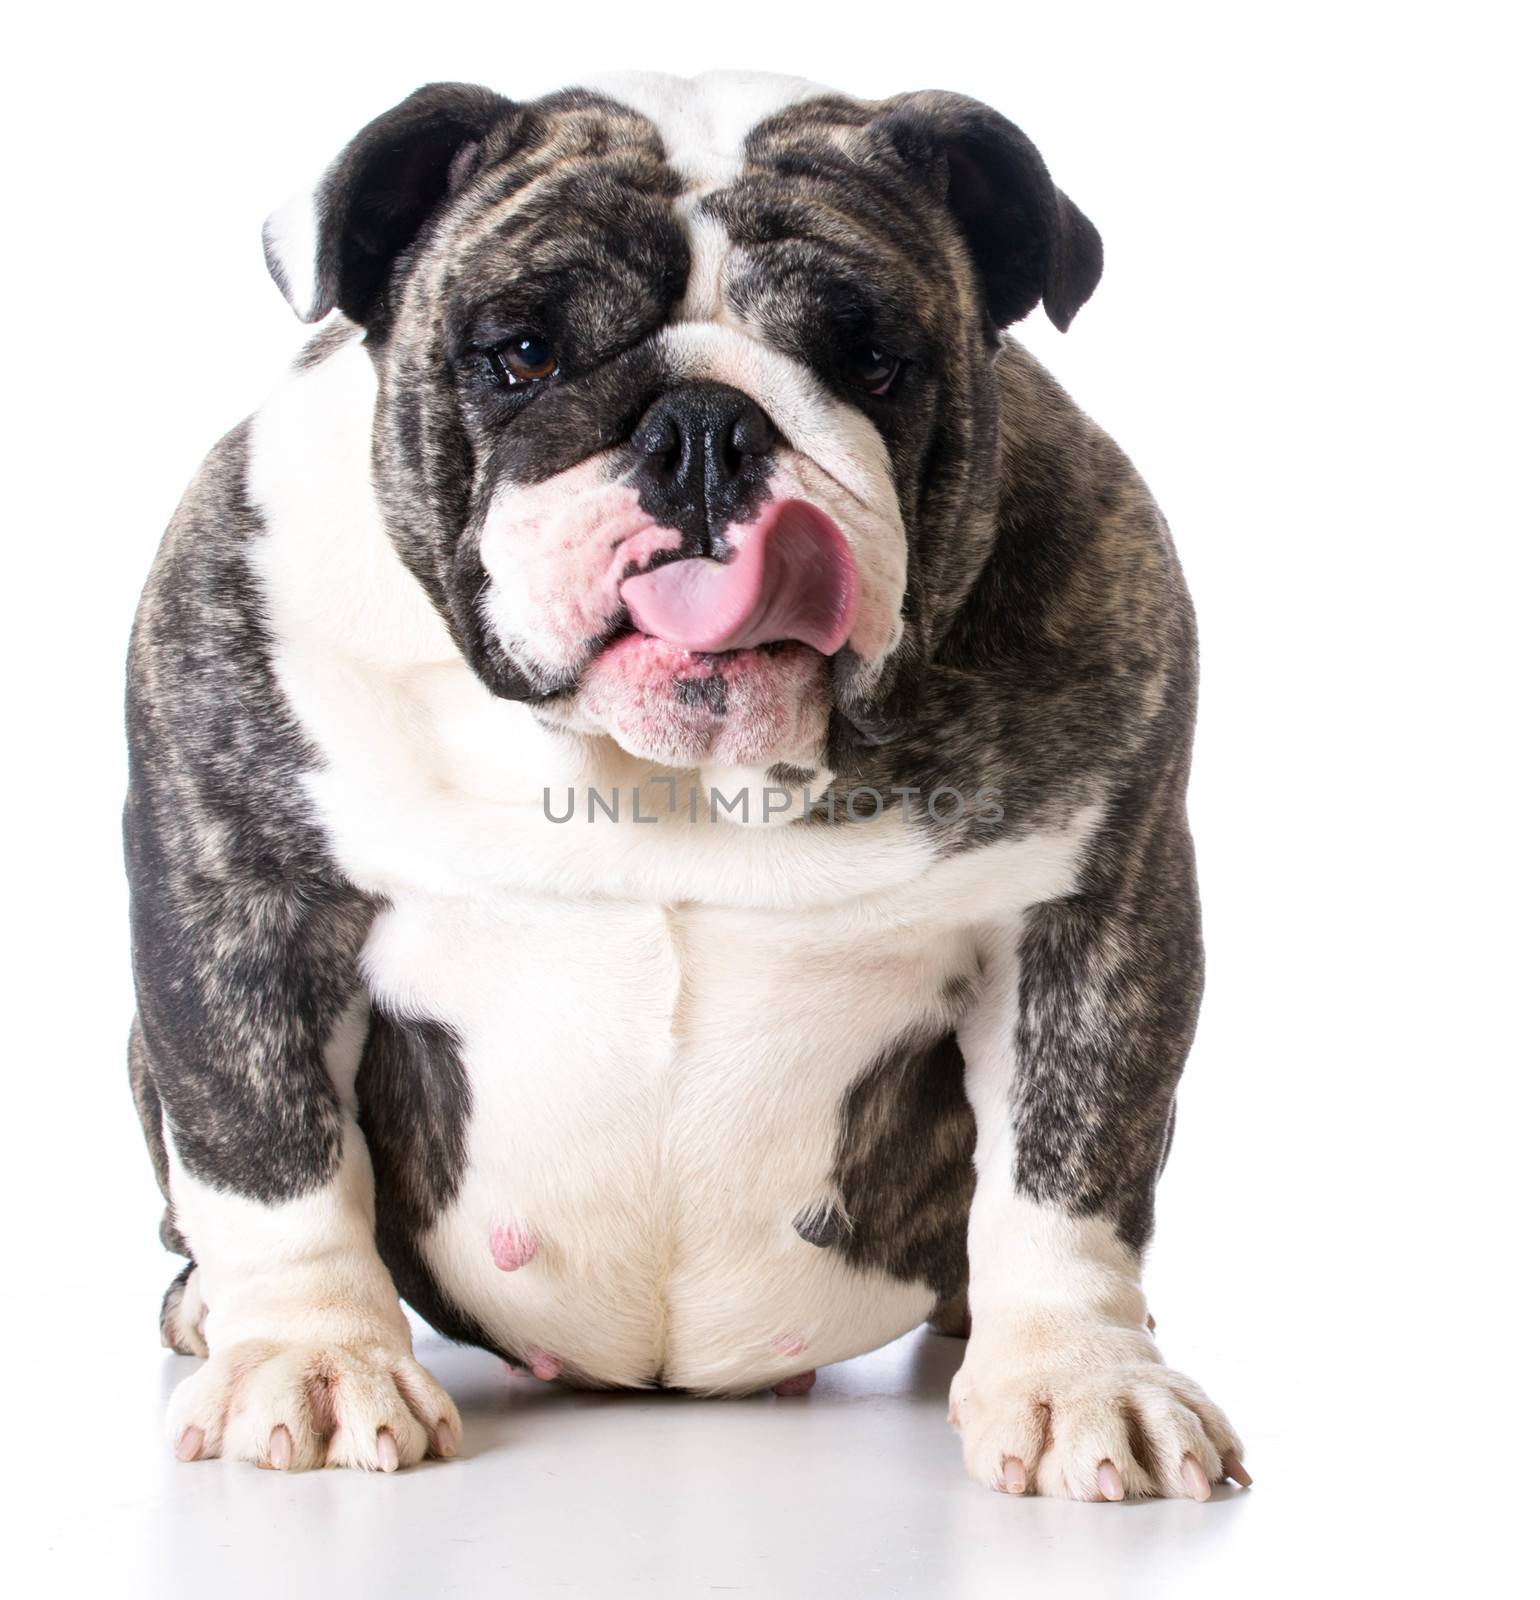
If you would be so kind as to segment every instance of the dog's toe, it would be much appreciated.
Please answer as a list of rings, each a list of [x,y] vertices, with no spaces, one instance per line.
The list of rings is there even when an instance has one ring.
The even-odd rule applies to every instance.
[[[216,1353],[174,1392],[167,1421],[175,1454],[184,1461],[220,1456],[287,1471],[330,1465],[390,1472],[416,1463],[428,1454],[450,1457],[458,1446],[461,1422],[451,1399],[414,1359],[384,1349],[246,1341]]]
[[[1154,1496],[1207,1500],[1214,1484],[1228,1476],[1244,1486],[1251,1482],[1240,1463],[1242,1447],[1226,1417],[1191,1380],[1155,1362],[1090,1368],[1035,1367],[1024,1360],[1018,1368],[995,1370],[965,1360],[954,1381],[950,1414],[962,1437],[966,1469],[976,1480],[1001,1492],[1097,1501]]]

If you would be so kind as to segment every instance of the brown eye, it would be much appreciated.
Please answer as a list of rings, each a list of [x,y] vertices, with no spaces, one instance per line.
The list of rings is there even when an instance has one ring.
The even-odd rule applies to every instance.
[[[853,363],[855,374],[859,382],[873,395],[884,395],[890,390],[903,365],[902,359],[873,347],[856,351]]]
[[[509,385],[520,385],[538,381],[554,376],[558,369],[558,361],[550,342],[536,335],[518,336],[496,351],[491,358],[498,375]]]

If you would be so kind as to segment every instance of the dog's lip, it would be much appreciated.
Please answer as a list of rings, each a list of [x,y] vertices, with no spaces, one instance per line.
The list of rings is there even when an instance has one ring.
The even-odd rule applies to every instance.
[[[778,639],[750,646],[737,646],[720,650],[691,649],[637,628],[628,621],[622,621],[606,633],[593,652],[590,663],[630,645],[660,648],[677,656],[681,663],[704,664],[758,656],[774,656],[789,650],[811,648],[796,640]]]
[[[723,654],[792,640],[831,657],[848,639],[854,619],[857,585],[855,564],[841,530],[826,513],[802,499],[775,500],[756,521],[742,531],[727,562],[705,557],[677,558],[624,580],[619,594],[635,630],[696,654]]]

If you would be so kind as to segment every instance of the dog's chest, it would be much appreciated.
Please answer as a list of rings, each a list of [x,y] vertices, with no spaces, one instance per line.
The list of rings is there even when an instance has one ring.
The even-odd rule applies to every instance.
[[[809,1218],[840,1202],[831,1187],[846,1091],[895,1039],[943,1029],[946,986],[972,958],[961,934],[869,931],[857,941],[824,933],[815,918],[524,895],[472,902],[407,895],[379,918],[365,957],[376,1002],[442,1023],[455,1033],[471,1102],[457,1187],[418,1245],[443,1294],[499,1345],[541,1369],[559,1361],[571,1377],[615,1384],[661,1380],[689,1388],[747,1388],[870,1348],[915,1325],[932,1305],[929,1289],[850,1267],[838,1251],[809,1242]]]

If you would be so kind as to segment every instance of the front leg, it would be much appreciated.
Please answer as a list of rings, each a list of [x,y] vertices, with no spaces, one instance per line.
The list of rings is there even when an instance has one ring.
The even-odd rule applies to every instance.
[[[131,1052],[137,1100],[169,1205],[167,1239],[194,1259],[169,1315],[173,1325],[190,1298],[206,1311],[177,1343],[208,1358],[173,1394],[168,1421],[173,1448],[183,1460],[222,1455],[282,1468],[340,1465],[389,1470],[433,1453],[453,1454],[461,1427],[452,1401],[415,1359],[397,1290],[375,1247],[372,1163],[356,1118],[353,1084],[368,1018],[357,958],[373,909],[358,893],[297,861],[285,872],[275,856],[252,860],[237,829],[217,827],[201,809],[198,788],[137,766],[126,819],[139,1013]]]
[[[1170,848],[1100,881],[1094,893],[1032,909],[985,940],[983,981],[959,1035],[978,1129],[977,1186],[969,1220],[971,1337],[952,1389],[951,1419],[961,1432],[968,1473],[995,1490],[1093,1500],[1139,1495],[1209,1497],[1211,1485],[1227,1475],[1246,1485],[1239,1441],[1223,1414],[1193,1381],[1165,1367],[1154,1341],[1140,1281],[1140,1255],[1151,1231],[1153,1192],[1169,1142],[1175,1087],[1191,1037],[1201,985],[1201,949],[1187,838],[1180,825]]]

